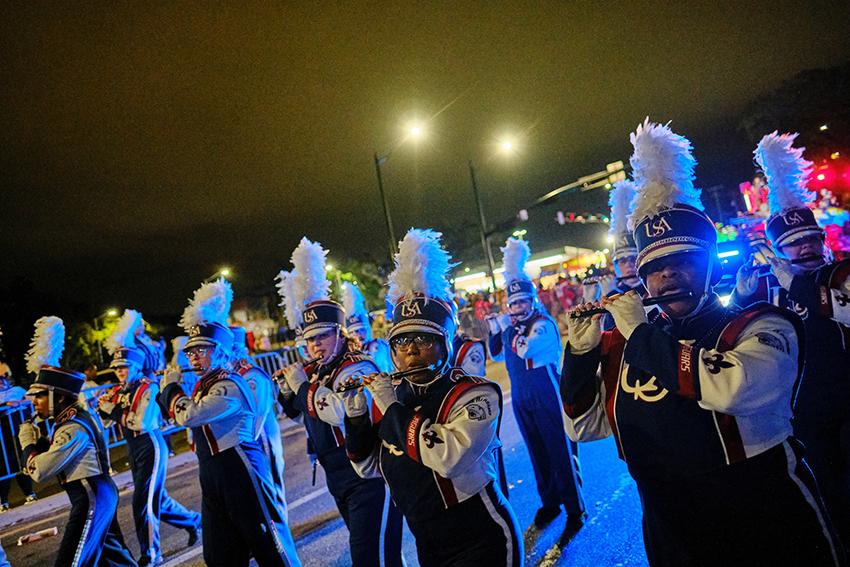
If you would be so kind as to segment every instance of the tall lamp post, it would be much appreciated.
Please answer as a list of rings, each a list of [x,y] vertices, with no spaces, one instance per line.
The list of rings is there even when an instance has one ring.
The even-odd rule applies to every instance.
[[[114,308],[110,308],[105,312],[101,314],[94,319],[94,326],[96,333],[96,342],[99,366],[102,367],[104,363],[103,358],[103,348],[100,336],[100,321],[108,317],[116,317],[118,314],[118,309]]]
[[[418,140],[425,134],[423,126],[417,123],[412,123],[406,130],[405,136],[388,151],[382,155],[377,152],[374,153],[374,162],[379,193],[381,200],[383,212],[389,240],[388,247],[391,263],[393,262],[396,251],[397,241],[386,195],[383,183],[382,172],[381,167],[389,158],[395,148],[401,143],[408,139]]]
[[[487,262],[489,274],[493,291],[497,290],[494,271],[494,260],[489,242],[489,237],[486,232],[486,223],[475,171],[473,163],[470,159],[468,163],[472,187],[478,213],[480,239],[485,255]]]

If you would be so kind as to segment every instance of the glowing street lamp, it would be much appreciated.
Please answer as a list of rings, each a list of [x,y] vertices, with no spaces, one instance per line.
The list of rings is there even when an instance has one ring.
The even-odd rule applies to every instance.
[[[114,308],[111,308],[106,311],[105,315],[109,317],[116,317],[118,314],[118,309]]]
[[[219,270],[219,274],[223,277],[227,278],[230,277],[231,273],[232,273],[230,269],[226,267],[223,268]]]

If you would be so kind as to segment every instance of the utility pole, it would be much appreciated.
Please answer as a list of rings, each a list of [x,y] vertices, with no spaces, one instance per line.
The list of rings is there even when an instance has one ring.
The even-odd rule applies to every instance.
[[[497,290],[494,272],[494,261],[489,241],[489,237],[486,232],[486,224],[474,167],[470,159],[469,166],[472,186],[479,217],[479,229],[482,246],[483,247],[488,266],[488,271],[490,278],[493,291]]]
[[[380,157],[376,151],[374,154],[374,161],[378,185],[379,192],[381,199],[386,226],[388,232],[390,263],[392,265],[396,251],[396,239],[382,180],[381,164],[386,160],[386,157]]]

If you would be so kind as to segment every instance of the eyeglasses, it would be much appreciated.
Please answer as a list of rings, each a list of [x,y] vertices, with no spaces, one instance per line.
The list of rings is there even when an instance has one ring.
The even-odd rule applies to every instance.
[[[204,356],[212,350],[210,347],[195,347],[185,351],[186,356],[191,358],[194,357],[200,357]]]
[[[436,344],[438,336],[430,334],[416,334],[414,335],[405,335],[391,339],[390,344],[395,349],[401,348],[406,350],[411,344],[415,344],[417,348],[421,348],[426,349],[431,348]]]

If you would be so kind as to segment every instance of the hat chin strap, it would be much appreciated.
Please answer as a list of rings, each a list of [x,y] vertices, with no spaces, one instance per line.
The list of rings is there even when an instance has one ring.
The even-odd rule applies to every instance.
[[[55,417],[54,389],[52,386],[48,388],[48,417]]]

